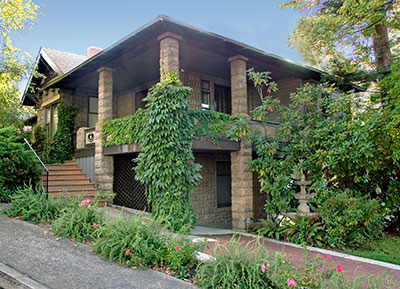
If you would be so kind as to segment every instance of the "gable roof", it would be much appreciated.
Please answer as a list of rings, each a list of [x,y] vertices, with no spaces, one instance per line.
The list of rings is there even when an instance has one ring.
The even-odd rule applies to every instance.
[[[49,48],[42,47],[39,51],[38,55],[35,62],[35,66],[39,73],[46,75],[48,79],[44,80],[47,82],[56,77],[60,77],[65,74],[69,72],[74,68],[89,58],[88,56],[68,52]],[[22,98],[21,103],[24,105],[35,105],[36,101],[35,95],[29,91],[31,85],[37,87],[43,79],[35,76],[33,71],[32,71],[24,92]]]
[[[82,63],[90,57],[87,56],[68,52],[54,49],[47,48],[43,48],[41,49],[42,53],[42,57],[43,56],[47,55],[54,63],[60,71],[62,75],[63,74],[67,73],[77,66]]]

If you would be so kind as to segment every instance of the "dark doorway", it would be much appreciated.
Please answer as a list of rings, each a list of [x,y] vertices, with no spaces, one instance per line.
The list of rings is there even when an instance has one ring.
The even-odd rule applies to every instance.
[[[137,156],[133,155],[118,155],[114,157],[114,192],[116,195],[113,202],[116,205],[122,206],[134,209],[139,210],[150,212],[150,207],[148,204],[146,194],[146,187],[135,179],[135,172],[132,168],[136,165],[133,159]]]

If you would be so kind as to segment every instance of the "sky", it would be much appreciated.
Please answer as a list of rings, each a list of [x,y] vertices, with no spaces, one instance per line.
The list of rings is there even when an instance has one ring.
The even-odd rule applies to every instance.
[[[288,47],[287,39],[290,32],[294,29],[301,14],[290,9],[282,9],[278,6],[285,0],[212,0],[190,1],[166,0],[162,1],[154,0],[106,0],[33,0],[37,4],[42,5],[42,13],[32,30],[14,36],[15,45],[28,53],[35,59],[41,46],[81,54],[86,54],[87,47],[92,46],[106,48],[148,23],[160,15],[166,15],[180,22],[230,38],[302,64],[301,56],[294,50]]]

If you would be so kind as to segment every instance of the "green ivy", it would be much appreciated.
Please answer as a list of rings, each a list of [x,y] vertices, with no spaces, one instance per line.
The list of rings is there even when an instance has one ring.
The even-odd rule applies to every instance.
[[[70,106],[63,103],[59,103],[57,107],[58,111],[58,125],[56,133],[53,139],[50,140],[48,146],[46,155],[47,155],[46,161],[49,163],[61,163],[72,158],[75,152],[73,141],[73,135],[75,131],[75,117],[79,109],[78,107]]]
[[[108,121],[102,123],[103,146],[137,143],[141,143],[140,134],[145,122],[145,110],[140,109],[134,114],[129,116]],[[210,140],[215,143],[218,143],[218,139],[230,128],[236,119],[235,117],[226,114],[213,111],[207,111],[188,109],[187,112],[190,118],[194,120],[195,124],[192,128],[194,137],[195,139]]]
[[[201,166],[194,163],[194,158],[191,148],[191,143],[194,137],[194,119],[188,114],[188,103],[187,99],[190,95],[191,88],[183,86],[175,74],[170,74],[168,78],[152,87],[146,99],[148,103],[143,118],[143,125],[139,134],[141,151],[137,159],[136,178],[147,186],[147,193],[148,199],[152,206],[153,217],[157,220],[168,220],[174,231],[179,231],[183,228],[187,230],[194,226],[196,217],[192,207],[191,194],[201,179],[200,170]]]

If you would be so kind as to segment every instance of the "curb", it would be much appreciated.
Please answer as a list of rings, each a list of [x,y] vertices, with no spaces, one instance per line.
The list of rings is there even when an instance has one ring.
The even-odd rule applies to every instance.
[[[343,253],[338,252],[325,249],[318,248],[310,246],[303,247],[303,246],[296,244],[284,242],[264,237],[261,238],[270,242],[278,244],[292,247],[301,249],[320,253],[337,257],[348,259],[354,261],[362,262],[395,270],[400,271],[400,266],[393,264],[381,261],[360,257]],[[249,233],[237,232],[240,236],[241,235],[248,237],[257,238],[258,236]]]
[[[34,289],[50,289],[50,288],[32,279],[26,275],[4,264],[4,263],[0,262],[0,288],[20,288],[27,289],[25,288]]]

